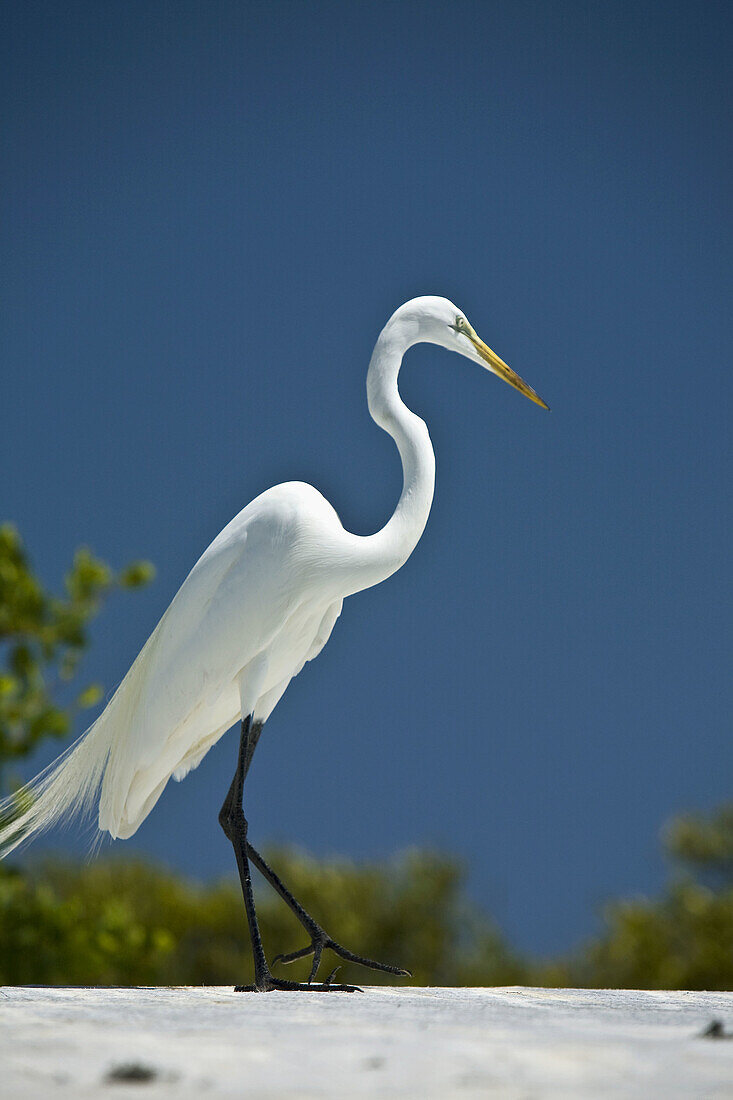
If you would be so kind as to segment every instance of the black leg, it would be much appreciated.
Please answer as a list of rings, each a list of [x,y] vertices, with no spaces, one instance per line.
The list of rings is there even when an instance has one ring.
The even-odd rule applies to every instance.
[[[237,767],[233,780],[219,815],[219,821],[223,830],[233,846],[238,868],[254,957],[255,985],[257,989],[263,988],[269,973],[255,910],[250,871],[246,852],[247,844],[247,825],[242,806],[243,782],[254,750],[251,717],[247,717],[242,723],[240,743]]]
[[[284,955],[278,955],[272,962],[290,963],[313,954],[313,961],[309,981],[313,981],[317,972],[324,949],[329,949],[343,959],[376,970],[400,976],[411,976],[410,971],[354,954],[332,939],[316,921],[309,915],[259,853],[248,842],[247,847],[247,856],[285,902],[303,926],[311,939],[310,945],[297,951]]]
[[[262,726],[254,724],[251,715],[242,721],[241,735],[237,769],[219,815],[219,821],[235,852],[253,952],[255,979],[252,987],[236,987],[242,990],[262,992],[274,990],[355,991],[356,987],[344,985],[332,985],[329,981],[319,984],[303,984],[275,978],[271,975],[266,959],[256,915],[248,857],[247,825],[242,806],[243,785]]]

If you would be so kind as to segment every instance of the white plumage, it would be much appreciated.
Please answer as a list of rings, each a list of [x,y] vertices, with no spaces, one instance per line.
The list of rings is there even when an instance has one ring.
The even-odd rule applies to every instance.
[[[291,680],[324,646],[341,608],[338,543],[342,529],[335,511],[315,489],[303,483],[287,483],[266,491],[247,506],[212,543],[190,573],[118,692],[120,713],[127,731],[126,736],[112,741],[101,793],[99,826],[117,838],[131,835],[150,811],[170,776],[180,779],[197,766],[210,747],[244,714],[264,723]]]

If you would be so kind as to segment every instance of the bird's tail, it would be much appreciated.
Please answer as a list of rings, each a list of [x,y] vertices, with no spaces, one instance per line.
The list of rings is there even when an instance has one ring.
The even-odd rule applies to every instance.
[[[87,731],[47,768],[18,793],[0,801],[0,859],[41,832],[65,819],[88,812],[96,801],[96,796],[102,780],[110,749],[112,726],[106,719],[105,711]]]

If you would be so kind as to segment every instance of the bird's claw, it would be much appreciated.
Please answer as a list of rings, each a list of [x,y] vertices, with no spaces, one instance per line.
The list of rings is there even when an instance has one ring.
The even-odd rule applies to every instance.
[[[315,951],[313,942],[311,945],[297,951],[287,954],[277,954],[272,961],[273,966],[279,962],[284,964],[288,964],[296,961],[301,958],[305,958]]]
[[[323,984],[327,986],[331,986],[333,978],[336,974],[341,968],[340,966],[336,966],[329,974],[325,979]]]
[[[386,964],[352,953],[324,933],[317,933],[312,936],[311,944],[306,947],[290,953],[277,955],[273,960],[273,967],[277,962],[286,965],[313,954],[313,960],[309,980],[309,985],[313,982],[320,964],[324,949],[329,949],[345,961],[356,963],[371,969],[400,976],[411,977],[411,972],[406,969]],[[328,984],[333,976],[334,970],[323,984]]]
[[[323,983],[301,983],[273,977],[270,973],[260,979],[258,983],[251,985],[235,986],[235,992],[253,992],[290,991],[317,992],[363,992],[359,987],[346,984],[333,984],[332,979],[339,967],[337,967]]]

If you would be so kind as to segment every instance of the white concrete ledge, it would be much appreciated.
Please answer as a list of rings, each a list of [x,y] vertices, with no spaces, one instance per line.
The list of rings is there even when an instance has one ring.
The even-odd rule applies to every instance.
[[[0,990],[0,1096],[12,1100],[44,1096],[89,1098],[104,1096],[168,1097],[327,1098],[373,1097],[448,1098],[500,1097],[504,1100],[556,1097],[730,1098],[733,1094],[733,1040],[700,1037],[714,1019],[733,1032],[733,994],[712,993],[520,989],[365,988],[364,994],[308,993],[235,994],[230,988],[163,988],[111,989],[8,987]]]

